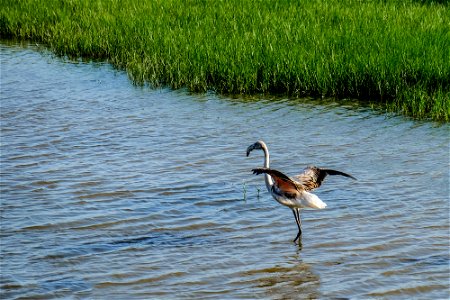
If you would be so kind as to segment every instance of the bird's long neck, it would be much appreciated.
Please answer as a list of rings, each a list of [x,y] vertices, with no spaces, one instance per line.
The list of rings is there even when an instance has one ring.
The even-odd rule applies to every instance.
[[[270,161],[270,157],[269,152],[267,146],[263,145],[262,150],[263,148],[265,160],[264,161],[264,168],[269,168]],[[267,190],[270,192],[273,185],[273,181],[271,177],[271,176],[266,173],[265,176],[265,182]]]

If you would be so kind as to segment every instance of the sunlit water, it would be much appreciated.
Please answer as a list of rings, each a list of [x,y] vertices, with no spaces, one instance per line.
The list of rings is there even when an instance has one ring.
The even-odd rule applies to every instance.
[[[224,98],[213,94],[190,95],[184,91],[156,90],[132,86],[123,72],[114,71],[109,65],[65,61],[35,50],[3,45],[1,51],[1,289],[3,299],[91,298],[96,299],[235,299],[244,298],[291,299],[328,298],[448,299],[449,290],[449,126],[392,117],[350,104],[341,106],[304,100],[249,100]],[[329,205],[325,210],[303,212],[303,247],[292,244],[297,228],[292,212],[274,201],[265,189],[263,177],[251,175],[251,168],[263,165],[262,152],[254,151],[248,159],[245,155],[246,146],[263,138],[271,150],[272,166],[293,176],[309,164],[330,167],[352,174],[360,180],[355,182],[344,177],[329,177],[316,194]]]

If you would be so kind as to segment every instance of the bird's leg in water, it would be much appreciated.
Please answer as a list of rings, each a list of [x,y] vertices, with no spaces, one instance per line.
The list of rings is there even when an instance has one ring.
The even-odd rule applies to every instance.
[[[296,222],[299,230],[297,235],[293,242],[295,243],[301,236],[302,232],[301,228],[301,224],[300,213],[298,208],[294,208],[293,211]],[[299,243],[301,243],[300,240]]]

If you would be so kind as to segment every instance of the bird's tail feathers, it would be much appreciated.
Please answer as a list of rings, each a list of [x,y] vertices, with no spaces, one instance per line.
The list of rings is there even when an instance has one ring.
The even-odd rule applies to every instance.
[[[326,207],[327,206],[326,203],[321,200],[317,195],[304,191],[302,194],[302,204],[306,207],[316,209],[322,209]]]

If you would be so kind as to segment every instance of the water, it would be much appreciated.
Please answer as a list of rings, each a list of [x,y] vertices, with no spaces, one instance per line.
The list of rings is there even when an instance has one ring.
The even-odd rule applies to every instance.
[[[65,61],[34,49],[2,44],[1,52],[1,292],[4,299],[106,298],[117,299],[253,299],[257,298],[276,299],[346,298],[357,299],[448,299],[449,292],[449,126],[413,121],[400,117],[391,117],[348,103],[344,106],[301,100],[229,99],[212,94],[190,95],[184,91],[154,90],[131,85],[126,75],[104,64]],[[263,165],[263,153],[254,151],[248,159],[245,155],[246,146],[263,138],[271,151],[271,166],[293,176],[309,164],[330,167],[352,174],[360,180],[355,182],[343,177],[330,177],[316,194],[329,205],[324,211],[303,211],[303,247],[291,243],[296,234],[296,224],[291,211],[275,202],[265,189],[263,177],[251,175],[251,168]]]

